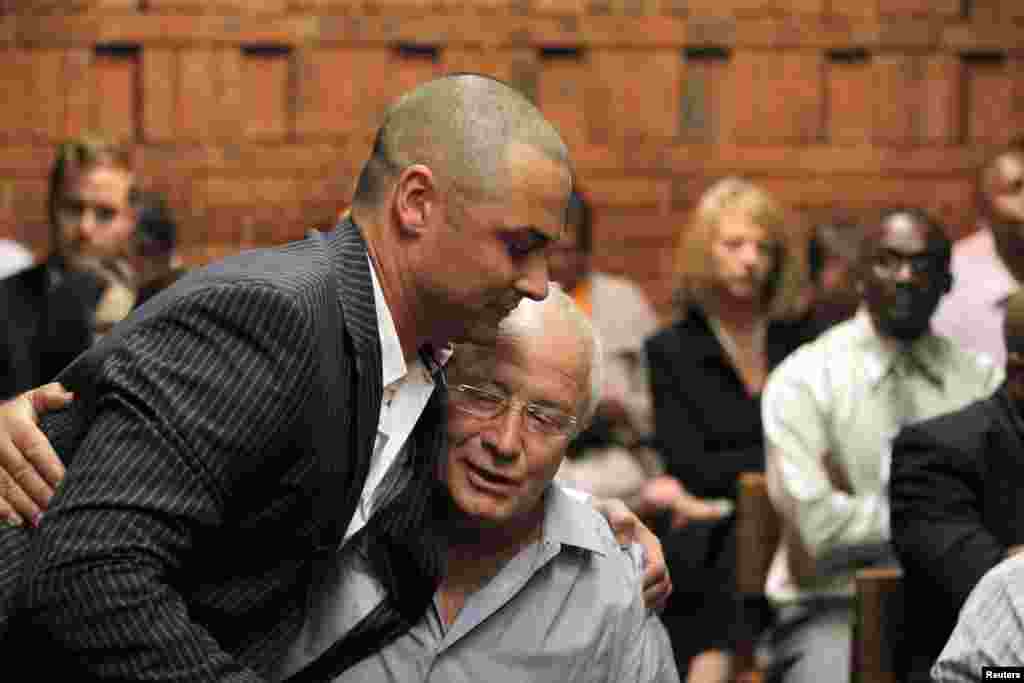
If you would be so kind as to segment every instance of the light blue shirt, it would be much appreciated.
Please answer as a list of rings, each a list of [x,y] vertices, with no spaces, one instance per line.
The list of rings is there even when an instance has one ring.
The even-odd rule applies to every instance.
[[[480,681],[623,682],[653,681],[674,683],[679,680],[670,643],[659,618],[644,607],[639,568],[632,557],[619,546],[605,520],[588,502],[577,500],[557,486],[550,486],[545,496],[545,517],[541,539],[524,548],[479,590],[469,596],[452,625],[444,627],[436,599],[424,618],[397,641],[343,673],[334,683],[383,682],[476,683]],[[347,549],[342,551],[326,597],[317,606],[327,618],[312,620],[319,624],[315,632],[308,624],[283,663],[282,678],[305,665],[358,622],[381,600],[380,588],[354,550]]]

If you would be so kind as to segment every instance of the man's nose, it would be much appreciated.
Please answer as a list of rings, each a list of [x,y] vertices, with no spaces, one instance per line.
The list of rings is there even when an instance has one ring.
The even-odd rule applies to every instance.
[[[521,407],[511,404],[506,411],[491,420],[489,426],[483,433],[482,438],[485,446],[499,459],[505,462],[515,461],[522,449],[522,433],[525,414]]]
[[[84,208],[78,221],[78,229],[81,239],[90,242],[94,241],[97,235],[98,226],[99,227],[95,212],[89,208]]]
[[[525,297],[535,301],[540,301],[546,298],[548,291],[549,273],[547,253],[538,252],[529,255],[524,272],[516,284],[517,291]]]

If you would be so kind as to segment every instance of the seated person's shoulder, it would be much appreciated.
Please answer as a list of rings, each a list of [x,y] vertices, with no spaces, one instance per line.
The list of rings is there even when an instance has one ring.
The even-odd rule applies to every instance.
[[[635,602],[642,604],[641,584],[643,560],[639,544],[624,548],[618,543],[606,518],[597,511],[589,501],[569,495],[558,486],[553,486],[552,490],[557,498],[554,504],[559,506],[558,518],[566,522],[558,540],[575,548],[586,560],[584,569],[603,585],[602,601],[628,606]]]

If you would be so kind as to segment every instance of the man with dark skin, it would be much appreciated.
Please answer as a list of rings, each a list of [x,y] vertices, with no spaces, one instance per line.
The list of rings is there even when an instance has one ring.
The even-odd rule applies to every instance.
[[[799,657],[785,675],[785,682],[847,681],[853,613],[853,574],[858,567],[891,560],[887,488],[891,437],[907,423],[952,411],[991,393],[1001,380],[1001,373],[986,359],[965,351],[946,338],[930,333],[930,320],[939,301],[951,285],[949,265],[950,244],[941,225],[919,209],[901,208],[886,211],[867,227],[861,246],[858,269],[862,306],[858,314],[793,352],[770,376],[763,395],[769,493],[784,522],[783,541],[770,569],[766,592],[780,612],[778,655]]]

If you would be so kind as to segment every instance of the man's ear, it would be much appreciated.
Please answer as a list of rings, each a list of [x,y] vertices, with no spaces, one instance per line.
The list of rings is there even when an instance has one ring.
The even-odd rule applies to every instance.
[[[435,176],[430,168],[422,164],[414,164],[404,169],[396,182],[394,193],[394,210],[401,230],[408,234],[417,234],[425,230],[433,213],[438,210],[439,193]]]

